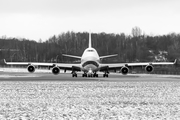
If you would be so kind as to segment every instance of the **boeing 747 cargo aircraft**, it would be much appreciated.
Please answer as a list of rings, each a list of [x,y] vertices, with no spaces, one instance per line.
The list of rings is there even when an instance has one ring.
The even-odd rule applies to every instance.
[[[78,71],[82,71],[83,72],[82,77],[98,77],[98,71],[104,72],[103,77],[108,77],[110,71],[112,70],[116,71],[116,70],[121,72],[122,74],[126,75],[129,71],[130,68],[135,67],[144,67],[147,72],[152,72],[154,68],[154,66],[163,65],[172,65],[176,64],[176,60],[173,62],[152,62],[146,63],[148,62],[136,63],[120,63],[104,64],[100,62],[101,59],[110,57],[117,56],[117,54],[104,56],[99,56],[96,50],[92,47],[91,40],[91,35],[89,32],[89,47],[86,49],[84,51],[82,55],[83,56],[79,56],[69,55],[63,54],[63,56],[71,57],[80,59],[82,63],[78,64],[74,64],[60,63],[48,63],[30,62],[6,62],[6,60],[4,60],[5,63],[9,65],[27,65],[27,70],[31,73],[35,72],[36,65],[37,66],[45,66],[51,68],[52,72],[52,73],[56,75],[60,73],[60,69],[63,69],[64,71],[68,70],[72,71],[72,77],[77,77],[77,73]]]

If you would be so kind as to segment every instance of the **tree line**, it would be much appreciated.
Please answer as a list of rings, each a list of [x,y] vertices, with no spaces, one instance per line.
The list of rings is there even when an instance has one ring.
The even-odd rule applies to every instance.
[[[123,33],[118,34],[96,33],[92,33],[92,46],[96,49],[100,56],[104,55],[113,54],[118,54],[118,56],[112,58],[104,59],[103,62],[136,62],[140,61],[142,62],[153,61],[157,60],[155,58],[156,55],[160,54],[160,51],[163,51],[166,61],[172,61],[175,59],[180,57],[180,34],[173,33],[165,35],[161,35],[153,36],[142,34],[140,27],[134,27],[132,30],[132,35],[126,35]],[[0,38],[0,58],[2,64],[4,58],[8,61],[39,62],[78,62],[78,60],[70,58],[64,57],[63,58],[62,54],[70,54],[74,55],[81,56],[83,52],[88,46],[89,32],[78,32],[76,33],[72,31],[67,31],[69,32],[58,34],[60,35],[55,35],[51,37],[47,40],[43,42],[40,39],[38,42],[36,41],[26,39],[8,38]]]

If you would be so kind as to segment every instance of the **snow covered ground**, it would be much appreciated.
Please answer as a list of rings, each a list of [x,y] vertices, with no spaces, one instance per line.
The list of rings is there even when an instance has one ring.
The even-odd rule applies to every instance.
[[[117,120],[180,120],[180,82],[102,82],[98,81],[94,82],[60,82],[56,81],[52,82],[48,81],[48,82],[22,82],[10,82],[0,82],[0,119],[3,120],[62,120]]]

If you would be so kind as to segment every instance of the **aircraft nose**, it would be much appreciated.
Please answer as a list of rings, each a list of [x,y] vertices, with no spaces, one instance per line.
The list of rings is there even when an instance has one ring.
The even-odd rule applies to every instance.
[[[88,73],[91,73],[89,74],[93,73],[92,70],[93,69],[89,69]]]

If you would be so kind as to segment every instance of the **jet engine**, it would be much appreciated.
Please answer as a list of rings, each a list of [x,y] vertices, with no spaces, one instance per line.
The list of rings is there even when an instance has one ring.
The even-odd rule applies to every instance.
[[[35,67],[33,65],[29,65],[27,68],[28,72],[33,73],[35,71]]]
[[[129,68],[127,67],[123,67],[121,68],[121,72],[124,76],[125,75],[129,72]]]
[[[151,65],[147,65],[145,68],[146,71],[148,72],[152,72],[154,69],[155,68]]]
[[[52,69],[52,73],[55,75],[59,74],[60,72],[60,71],[59,67],[53,67]]]

